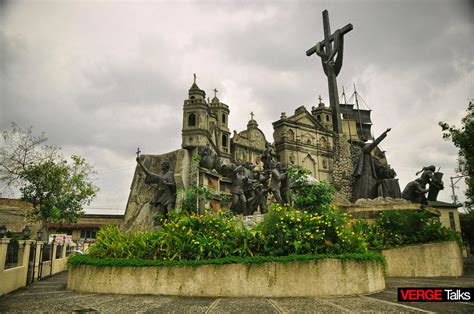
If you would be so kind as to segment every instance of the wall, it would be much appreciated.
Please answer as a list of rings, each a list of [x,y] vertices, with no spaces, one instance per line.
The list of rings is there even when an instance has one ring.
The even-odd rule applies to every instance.
[[[455,241],[416,245],[412,245],[404,247],[385,250],[379,252],[384,255],[387,261],[387,266],[386,277],[427,277],[450,276],[461,276],[463,272],[463,260],[460,247]]]
[[[28,267],[30,252],[30,245],[37,245],[35,260],[35,279],[38,279],[40,248],[43,242],[34,240],[19,241],[20,246],[18,255],[19,257],[17,266],[9,269],[4,269],[5,262],[8,244],[10,239],[5,238],[0,240],[0,296],[8,293],[22,287],[26,286],[27,283]],[[50,271],[50,262],[44,262],[42,270],[42,277],[44,278],[52,274],[64,271],[67,267],[66,247],[65,245],[61,257],[53,260],[53,272]],[[57,244],[55,244],[53,248],[53,257],[57,256],[56,255]]]
[[[385,284],[382,263],[374,261],[355,261],[347,260],[327,259],[318,261],[281,263],[210,265],[197,266],[151,267],[100,267],[85,265],[74,265],[70,267],[68,281],[68,289],[84,292],[126,294],[146,294],[196,296],[242,297],[283,297],[298,296],[303,297],[318,296],[362,294],[384,290]]]

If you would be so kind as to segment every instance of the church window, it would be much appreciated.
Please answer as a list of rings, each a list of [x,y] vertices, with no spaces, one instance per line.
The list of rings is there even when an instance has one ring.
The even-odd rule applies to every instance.
[[[310,139],[307,139],[306,144],[312,145],[310,144],[312,144]]]
[[[317,115],[317,120],[320,121],[321,121],[321,116],[319,115]]]
[[[288,140],[293,141],[294,139],[294,133],[291,129],[289,130],[288,131]]]
[[[326,147],[327,145],[327,139],[326,141],[325,137],[321,137],[320,140],[320,144],[322,147]]]
[[[223,147],[227,147],[227,135],[223,134],[222,137],[222,145]]]
[[[194,113],[190,113],[192,114],[189,114],[188,119],[188,126],[196,126],[196,115]]]
[[[191,96],[190,99],[195,99],[195,96]]]
[[[326,115],[326,121],[329,122],[330,121],[329,116],[330,115]]]
[[[226,123],[226,115],[224,114],[222,114],[222,123]]]
[[[327,160],[325,159],[324,158],[322,164],[324,169],[327,169],[328,167]]]

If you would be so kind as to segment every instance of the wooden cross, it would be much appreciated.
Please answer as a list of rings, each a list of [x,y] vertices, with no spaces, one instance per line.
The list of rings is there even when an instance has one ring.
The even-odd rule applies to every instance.
[[[308,57],[316,53],[321,59],[323,69],[328,79],[328,85],[330,107],[332,110],[333,131],[341,136],[343,132],[342,128],[341,113],[339,103],[336,78],[342,68],[344,39],[344,35],[353,29],[353,25],[349,24],[331,34],[328,11],[324,10],[322,13],[323,19],[324,39],[305,52]],[[334,56],[337,59],[334,61]]]
[[[215,94],[214,97],[218,97],[216,96],[218,91],[216,88],[213,90]]]
[[[251,119],[252,121],[254,117],[254,113],[252,111],[250,114],[251,115]]]

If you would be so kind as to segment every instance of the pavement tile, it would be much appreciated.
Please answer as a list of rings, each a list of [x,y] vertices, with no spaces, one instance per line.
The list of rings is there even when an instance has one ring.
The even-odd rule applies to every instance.
[[[272,298],[271,300],[282,312],[287,313],[341,313],[345,311],[339,307],[335,306],[328,302],[322,299],[318,298]]]
[[[264,298],[220,298],[217,303],[208,313],[271,313],[280,313],[270,301]]]
[[[173,297],[170,301],[159,305],[150,307],[148,310],[144,311],[144,313],[205,313],[208,308],[212,305],[216,298],[200,297]],[[161,296],[157,296],[154,298],[162,298]]]

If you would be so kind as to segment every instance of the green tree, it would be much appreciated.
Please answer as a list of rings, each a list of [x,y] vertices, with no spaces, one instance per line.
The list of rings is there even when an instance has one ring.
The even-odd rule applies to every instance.
[[[464,207],[469,211],[472,209],[474,202],[474,101],[470,101],[467,111],[467,115],[461,121],[462,125],[461,128],[451,126],[444,122],[439,123],[443,131],[443,138],[446,140],[450,139],[455,146],[459,148],[458,159],[458,172],[465,176],[465,179],[467,187],[466,193],[465,193],[467,200]]]
[[[0,150],[0,183],[7,189],[18,188],[21,193],[22,199],[33,204],[33,210],[30,216],[30,220],[41,221],[43,230],[46,230],[47,224],[51,222],[59,224],[76,222],[83,212],[83,206],[90,203],[99,189],[93,183],[92,176],[95,170],[82,157],[73,155],[69,161],[60,156],[58,147],[44,144],[48,140],[44,135],[34,136],[31,128],[24,130],[12,123],[12,129],[3,132],[3,144]]]

